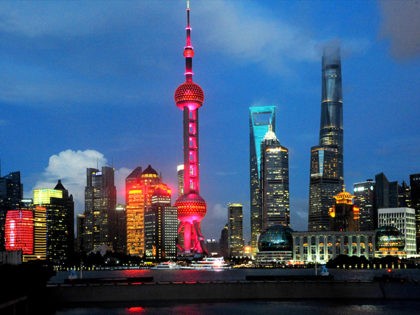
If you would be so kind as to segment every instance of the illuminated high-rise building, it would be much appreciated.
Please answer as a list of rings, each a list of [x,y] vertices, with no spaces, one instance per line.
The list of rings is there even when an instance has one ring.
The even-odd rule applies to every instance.
[[[360,218],[360,209],[354,205],[354,198],[356,197],[343,189],[343,191],[334,196],[335,204],[329,209],[330,223],[329,231],[352,232],[356,232],[360,230],[359,226]]]
[[[21,199],[21,210],[29,210],[33,212],[33,254],[25,254],[22,258],[24,263],[31,260],[47,260],[47,210],[45,207],[33,204],[33,199]]]
[[[56,264],[62,264],[68,262],[73,255],[74,251],[74,205],[73,198],[64,187],[59,179],[54,189],[35,189],[33,201],[34,206],[38,206],[46,208],[47,238],[47,259]]]
[[[371,179],[369,179],[364,182],[355,183],[353,186],[353,190],[355,197],[354,204],[359,207],[360,211],[360,231],[374,231],[377,227],[377,214],[375,206],[375,182]]]
[[[204,217],[206,213],[206,203],[200,195],[199,158],[199,121],[198,110],[202,105],[204,101],[204,93],[201,87],[193,81],[192,60],[194,55],[194,51],[191,41],[190,13],[189,0],[187,0],[187,9],[186,44],[184,48],[185,68],[185,81],[176,89],[174,97],[176,106],[183,111],[183,137],[184,165],[184,192],[176,201],[175,205],[178,209],[179,231],[179,256],[201,256],[206,253],[204,242],[204,238],[201,231],[201,221]]]
[[[319,140],[319,145],[311,148],[310,174],[308,228],[309,231],[319,231],[328,230],[329,226],[329,217],[328,213],[329,209],[334,203],[333,197],[341,191],[344,182],[343,161],[343,110],[342,87],[341,66],[340,53],[339,48],[329,48],[324,50],[322,61],[322,86],[321,109],[321,118]]]
[[[11,209],[20,209],[20,202],[23,197],[23,185],[21,184],[20,171],[10,173],[6,176],[0,177],[0,251],[5,249],[4,239],[5,235],[5,226],[6,212]]]
[[[239,203],[229,203],[228,206],[228,248],[229,256],[232,257],[239,256],[243,256],[244,247],[243,230],[243,205]]]
[[[145,253],[145,210],[151,205],[152,199],[152,195],[156,187],[161,181],[160,177],[156,171],[149,165],[143,172],[141,167],[137,167],[126,179],[126,230],[127,246],[126,250],[128,254],[142,257]]]
[[[270,126],[261,144],[261,153],[260,180],[261,184],[260,188],[261,196],[261,227],[263,231],[274,225],[279,225],[290,226],[290,214],[289,191],[289,166],[288,149],[281,145],[274,132]]]
[[[142,188],[141,181],[142,167],[137,167],[128,175],[125,182],[126,200],[126,241],[127,243],[126,248],[127,254],[142,256],[144,251],[143,250],[142,236],[144,233],[144,192]]]
[[[9,210],[6,215],[5,228],[5,247],[7,251],[14,251],[21,250],[24,255],[32,255],[34,247],[34,232],[33,215],[33,211],[29,210]]]
[[[159,183],[156,187],[152,196],[152,204],[146,209],[145,216],[145,251],[146,257],[158,260],[174,259],[176,258],[177,250],[176,244],[178,227],[178,219],[177,208],[171,205],[171,191],[167,185],[163,183]]]
[[[251,244],[252,249],[255,253],[257,246],[258,237],[262,229],[262,223],[261,186],[261,180],[260,176],[261,174],[261,144],[271,125],[272,130],[275,130],[275,106],[254,106],[249,108],[250,145],[250,200]]]
[[[84,239],[83,241],[86,252],[97,251],[103,248],[112,249],[112,245],[113,236],[115,233],[115,227],[112,222],[113,214],[116,208],[116,188],[114,184],[114,170],[112,167],[104,166],[100,170],[93,168],[87,168],[87,184],[85,188],[85,216]]]

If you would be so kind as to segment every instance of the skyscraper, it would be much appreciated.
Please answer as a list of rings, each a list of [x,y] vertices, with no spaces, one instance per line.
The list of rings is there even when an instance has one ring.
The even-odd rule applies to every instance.
[[[319,145],[311,148],[310,174],[308,228],[309,231],[320,231],[329,229],[329,219],[328,210],[334,203],[333,196],[340,192],[343,186],[343,114],[342,85],[340,53],[339,48],[325,48],[322,59],[322,86],[321,109],[321,118],[319,140]]]
[[[9,210],[6,215],[5,234],[5,247],[7,251],[23,250],[23,255],[29,255],[33,254],[34,232],[33,211],[29,210]]]
[[[242,204],[238,203],[230,203],[228,206],[228,240],[229,256],[232,257],[239,256],[243,256],[244,247],[243,230],[243,208]]]
[[[18,170],[0,178],[0,250],[4,250],[5,225],[6,213],[8,210],[15,209],[20,209],[20,204],[23,197],[23,185],[21,184],[20,173]]]
[[[130,255],[143,256],[145,252],[145,212],[148,207],[151,206],[153,193],[156,187],[161,181],[160,177],[154,168],[153,170],[150,164],[143,172],[141,167],[137,167],[126,179],[126,207],[127,241],[127,253]]]
[[[184,142],[183,146],[184,156],[184,194],[178,198],[175,204],[178,210],[178,219],[180,222],[179,252],[180,256],[201,256],[206,253],[204,242],[204,238],[201,232],[201,221],[204,217],[206,213],[206,204],[204,200],[200,195],[199,158],[199,123],[198,110],[202,105],[204,101],[204,93],[201,87],[193,81],[192,60],[194,55],[194,51],[191,42],[190,11],[189,0],[187,0],[187,9],[186,44],[184,48],[185,66],[185,81],[176,89],[174,97],[176,106],[183,111],[183,138]]]
[[[417,254],[418,253],[420,252],[420,173],[416,174],[411,174],[410,177],[411,199],[411,206],[415,211],[415,222],[417,250]]]
[[[271,126],[272,130],[275,130],[275,106],[254,106],[249,108],[250,145],[250,198],[251,246],[253,251],[257,251],[257,244],[258,236],[261,232],[262,227],[261,224],[261,191],[260,187],[261,181],[260,177],[261,157],[261,144],[264,137]]]
[[[146,209],[145,216],[145,251],[146,257],[158,260],[167,259],[172,259],[176,258],[176,244],[178,225],[177,207],[171,206],[171,191],[167,185],[161,182],[155,189],[153,193],[151,206]]]
[[[125,181],[126,203],[126,239],[127,243],[126,248],[127,254],[142,256],[144,252],[143,248],[144,220],[144,215],[145,201],[144,192],[142,188],[141,180],[142,168],[137,166],[127,177]]]
[[[116,253],[125,254],[126,252],[126,235],[127,237],[126,228],[126,209],[125,205],[121,204],[117,204],[115,209],[114,214],[112,219],[115,233],[113,233],[112,245],[114,250]]]
[[[93,250],[97,251],[102,248],[112,249],[112,241],[115,230],[111,220],[113,216],[111,212],[115,211],[116,205],[116,188],[114,184],[114,169],[111,167],[103,166],[101,170],[93,168],[87,168],[87,184],[85,188],[85,216],[84,241],[85,251],[89,252]]]
[[[288,149],[281,145],[270,125],[270,127],[261,144],[261,165],[260,169],[261,173],[261,211],[261,223],[262,231],[273,225],[279,225],[290,226],[289,182],[289,168]]]
[[[354,204],[359,207],[360,211],[360,231],[371,231],[377,229],[377,215],[375,205],[375,182],[371,179],[369,179],[364,182],[355,183],[353,186],[354,196],[355,194]]]
[[[383,208],[394,208],[398,207],[398,181],[389,182],[387,178],[383,172],[379,174],[375,175],[375,201],[376,209]]]
[[[34,195],[33,202],[34,206],[40,206],[46,208],[47,242],[47,259],[56,264],[61,264],[69,262],[73,255],[74,249],[74,207],[73,196],[68,194],[68,190],[65,189],[60,180],[58,182],[54,188],[54,189],[43,188],[34,190]]]

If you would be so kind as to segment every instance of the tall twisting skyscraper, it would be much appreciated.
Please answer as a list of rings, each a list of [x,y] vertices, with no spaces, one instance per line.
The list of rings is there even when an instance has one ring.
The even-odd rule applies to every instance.
[[[327,230],[329,226],[328,210],[334,203],[333,196],[340,192],[343,186],[343,113],[341,64],[339,47],[325,49],[322,59],[322,86],[321,115],[320,134],[319,145],[311,148],[310,177],[309,208],[308,227],[309,231],[316,231]]]
[[[201,255],[207,251],[204,248],[204,237],[202,236],[200,224],[206,213],[206,203],[199,193],[199,150],[198,109],[202,106],[204,99],[204,93],[201,87],[193,81],[192,60],[194,55],[194,51],[191,42],[190,11],[189,4],[189,0],[187,0],[187,8],[186,45],[184,48],[184,55],[186,64],[185,71],[186,81],[176,89],[174,97],[177,107],[183,111],[183,129],[184,171],[184,189],[183,194],[177,200],[175,204],[178,209],[178,219],[180,223],[178,232],[180,233],[179,242],[179,254],[184,256],[195,255]]]
[[[262,208],[261,203],[261,186],[260,188],[261,181],[260,177],[261,173],[260,171],[261,163],[261,144],[271,125],[272,130],[275,130],[275,106],[254,106],[249,108],[250,144],[250,204],[251,226],[251,244],[252,250],[256,251],[258,236],[261,232],[262,227],[261,224],[262,220],[261,219]]]

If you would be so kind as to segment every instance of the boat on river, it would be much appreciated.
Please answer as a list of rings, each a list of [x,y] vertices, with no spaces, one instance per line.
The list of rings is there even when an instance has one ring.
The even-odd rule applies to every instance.
[[[163,262],[158,264],[158,265],[151,267],[151,269],[156,270],[173,270],[180,269],[180,267],[177,263],[169,261],[167,262]]]
[[[206,257],[201,260],[192,262],[189,266],[183,267],[181,268],[183,269],[204,270],[212,270],[216,271],[220,270],[231,269],[231,266],[227,263],[225,262],[223,257],[216,257],[212,256],[214,257]]]

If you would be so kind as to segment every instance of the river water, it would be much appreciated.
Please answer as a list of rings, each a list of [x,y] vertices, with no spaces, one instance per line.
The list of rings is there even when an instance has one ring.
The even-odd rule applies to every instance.
[[[262,314],[266,315],[277,314],[299,314],[324,315],[341,314],[345,315],[372,314],[384,315],[407,314],[420,314],[420,298],[415,301],[385,301],[371,300],[350,301],[346,300],[338,301],[301,300],[297,301],[243,301],[177,304],[142,305],[134,303],[129,305],[100,305],[81,307],[65,308],[57,309],[54,315],[119,315],[142,314],[172,314],[215,315],[224,314],[235,315]],[[124,270],[82,271],[82,278],[104,278],[153,277],[155,282],[200,281],[244,281],[247,275],[312,275],[316,272],[312,269],[235,269],[219,271],[130,269]],[[379,276],[385,273],[385,270],[346,270],[334,269],[329,271],[336,280],[359,281],[370,281],[375,276]],[[420,269],[393,270],[394,273],[420,282]],[[54,277],[50,279],[50,283],[63,283],[68,276],[70,272],[58,272]]]

